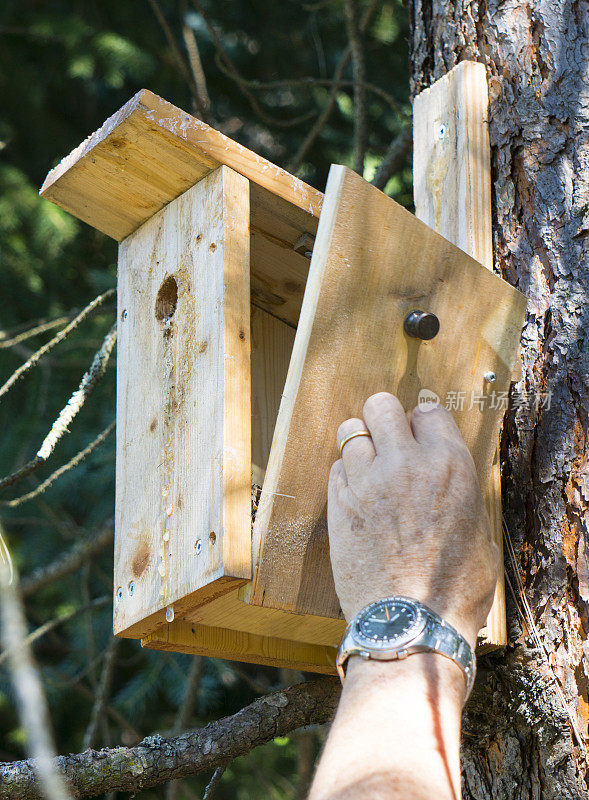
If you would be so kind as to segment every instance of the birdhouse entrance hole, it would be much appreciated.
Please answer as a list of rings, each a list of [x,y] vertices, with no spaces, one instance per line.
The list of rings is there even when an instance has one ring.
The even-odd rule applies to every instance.
[[[157,293],[155,305],[155,318],[164,326],[172,317],[176,309],[178,298],[178,286],[176,280],[173,275],[165,278],[160,287]]]

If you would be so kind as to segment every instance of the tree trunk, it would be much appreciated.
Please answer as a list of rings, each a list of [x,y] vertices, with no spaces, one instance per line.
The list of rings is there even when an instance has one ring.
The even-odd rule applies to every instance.
[[[589,496],[586,445],[589,404],[589,351],[583,347],[589,328],[587,280],[589,271],[589,76],[589,13],[581,0],[410,0],[412,77],[412,94],[420,92],[465,58],[486,64],[490,94],[490,133],[492,150],[495,264],[500,273],[529,297],[527,319],[522,338],[522,377],[505,422],[502,445],[504,517],[515,551],[515,572],[506,553],[507,574],[515,594],[508,597],[510,646],[505,654],[480,660],[480,680],[465,713],[463,751],[464,799],[536,798],[560,800],[586,798],[588,782],[586,751],[589,717],[589,538],[587,508]],[[539,647],[517,610],[525,604],[517,585],[520,577],[543,647]]]

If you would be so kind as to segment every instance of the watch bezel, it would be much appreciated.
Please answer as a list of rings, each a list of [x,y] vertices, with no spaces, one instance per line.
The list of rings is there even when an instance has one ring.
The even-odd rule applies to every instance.
[[[360,615],[355,618],[351,631],[355,643],[360,646],[380,651],[397,651],[405,647],[415,640],[425,629],[427,621],[424,611],[410,598],[397,597],[381,599],[370,604],[363,609]],[[398,636],[394,641],[374,639],[367,636],[361,631],[360,626],[365,617],[376,609],[397,604],[405,606],[416,616],[407,632]]]

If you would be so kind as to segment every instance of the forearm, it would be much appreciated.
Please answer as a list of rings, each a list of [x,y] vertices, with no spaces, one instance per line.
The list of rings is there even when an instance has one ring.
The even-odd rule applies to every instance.
[[[363,661],[357,657],[350,658],[340,705],[316,773],[308,800],[431,800],[458,800],[460,796],[459,744],[461,714],[465,688],[464,676],[456,665],[440,654],[410,655],[406,660],[390,662]]]

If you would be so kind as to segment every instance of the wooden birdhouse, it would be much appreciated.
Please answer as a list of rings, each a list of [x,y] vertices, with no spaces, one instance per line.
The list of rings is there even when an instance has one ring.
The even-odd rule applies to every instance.
[[[326,196],[150,92],[142,90],[48,175],[40,194],[118,241],[117,435],[114,630],[117,635],[141,639],[146,646],[333,674],[336,652],[344,627],[330,572],[325,517],[327,474],[337,455],[334,433],[344,417],[357,416],[367,395],[384,388],[397,393],[407,406],[416,404],[423,389],[444,399],[449,392],[480,393],[508,390],[525,306],[518,292],[347,168],[332,166]],[[454,414],[474,457],[482,485],[489,484],[502,410],[465,403]],[[431,340],[408,336],[404,319],[417,309],[438,317],[440,332]]]

